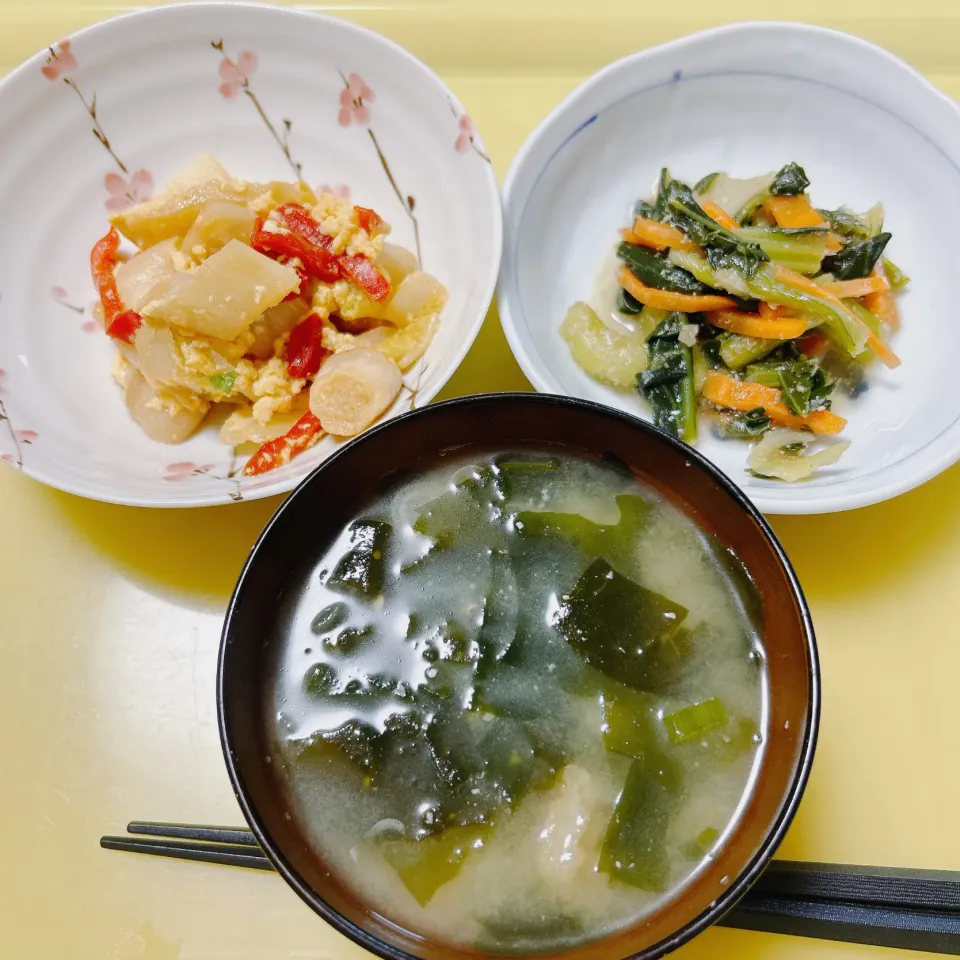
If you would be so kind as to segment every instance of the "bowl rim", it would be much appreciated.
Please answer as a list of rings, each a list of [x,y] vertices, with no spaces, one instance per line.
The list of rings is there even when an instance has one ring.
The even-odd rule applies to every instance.
[[[176,18],[214,10],[223,12],[238,9],[294,20],[332,24],[362,38],[364,42],[385,46],[427,76],[439,89],[460,115],[469,114],[462,102],[434,69],[397,42],[370,28],[331,13],[300,7],[281,6],[256,0],[187,0],[178,3],[161,4],[129,10],[91,23],[62,37],[73,42],[131,21],[147,26],[152,19]],[[450,372],[434,385],[416,390],[418,398],[424,407],[450,382],[475,342],[493,303],[503,257],[503,206],[499,187],[492,163],[483,165],[487,204],[491,207],[492,231],[489,270],[478,286],[477,302],[482,305],[472,323],[465,327],[447,363]],[[183,509],[229,505],[237,501],[227,493],[210,493],[185,499],[168,499],[138,495],[110,495],[94,493],[82,484],[62,479],[57,473],[26,462],[17,471],[51,488],[87,499],[117,505],[161,509]],[[52,43],[35,52],[0,79],[0,98],[8,95],[9,88],[44,64]],[[243,501],[252,501],[288,493],[307,477],[291,478],[243,491]],[[489,155],[480,132],[473,134],[481,149]]]
[[[408,412],[374,427],[345,445],[316,467],[278,508],[254,544],[240,574],[225,615],[218,655],[216,683],[217,720],[222,750],[232,788],[244,816],[258,842],[277,871],[308,906],[341,933],[383,960],[420,960],[417,956],[389,945],[338,912],[298,874],[269,835],[254,805],[248,800],[244,780],[233,752],[233,737],[226,709],[225,665],[230,654],[233,619],[246,584],[255,577],[259,553],[287,512],[298,508],[299,501],[327,468],[365,443],[376,443],[383,432],[412,419],[428,419],[443,412],[470,406],[528,403],[561,412],[573,409],[605,419],[613,419],[670,445],[719,485],[757,526],[780,562],[797,605],[808,659],[809,690],[804,737],[799,746],[796,770],[769,831],[742,872],[709,907],[666,938],[625,960],[657,960],[693,938],[728,912],[761,875],[789,828],[808,784],[818,739],[821,708],[821,676],[817,643],[810,610],[793,567],[769,523],[744,493],[720,470],[695,449],[637,417],[596,402],[555,394],[520,392],[501,392],[452,399]]]
[[[517,203],[517,181],[546,134],[569,111],[615,73],[662,54],[680,51],[707,42],[721,42],[729,36],[768,32],[840,42],[869,53],[921,86],[924,93],[947,106],[960,122],[960,105],[910,64],[886,48],[849,32],[807,23],[757,19],[711,27],[624,56],[600,68],[566,95],[530,132],[513,159],[503,183],[502,194],[505,230],[497,305],[502,329],[517,363],[538,392],[555,393],[558,387],[542,364],[534,361],[526,350],[520,332],[527,325],[515,293],[516,275],[514,268],[517,245],[513,230],[509,227],[511,211]],[[775,487],[754,491],[749,498],[762,511],[771,515],[827,514],[865,507],[891,499],[919,487],[960,461],[960,412],[957,419],[939,435],[906,457],[913,469],[904,471],[898,479],[883,481],[881,476],[898,464],[881,467],[873,472],[877,479],[869,490],[844,493],[831,486],[822,488],[815,497],[790,502],[780,498]],[[530,198],[530,193],[521,198],[520,218]],[[566,140],[543,165],[544,169],[565,145]]]

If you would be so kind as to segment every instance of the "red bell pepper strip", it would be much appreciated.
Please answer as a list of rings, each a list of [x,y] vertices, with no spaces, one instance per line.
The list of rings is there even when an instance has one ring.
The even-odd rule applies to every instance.
[[[263,218],[258,218],[255,222],[252,235],[252,246],[255,251],[276,257],[282,256],[299,259],[308,274],[325,282],[332,282],[341,278],[342,272],[338,259],[326,249],[315,244],[303,236],[290,232],[276,232],[265,230]]]
[[[341,268],[345,276],[359,286],[371,300],[378,301],[386,299],[390,294],[391,290],[389,281],[373,262],[361,255],[353,256],[340,256]]]
[[[320,247],[327,249],[332,245],[333,238],[323,232],[319,224],[308,209],[301,204],[291,202],[282,204],[276,208],[284,224],[293,232],[298,234]]]
[[[322,346],[323,320],[318,314],[311,313],[292,330],[286,345],[286,359],[290,376],[299,379],[313,377],[318,372],[323,361],[330,352]]]
[[[371,233],[383,223],[382,219],[373,209],[356,206],[354,208],[358,223],[361,228]]]
[[[390,283],[381,270],[366,257],[359,255],[335,255],[328,253],[334,239],[323,233],[322,229],[306,207],[295,203],[287,203],[279,206],[276,210],[290,234],[276,234],[263,231],[261,225],[254,228],[254,249],[258,249],[258,241],[263,247],[262,252],[269,252],[269,248],[284,247],[278,252],[287,253],[289,247],[297,245],[307,253],[289,253],[290,257],[299,255],[308,272],[326,282],[345,277],[357,284],[370,299],[377,301],[386,299],[390,294]],[[331,272],[338,270],[336,276],[321,275],[314,268],[321,264]],[[363,208],[355,208],[365,211],[382,222],[374,211]]]
[[[323,428],[320,421],[313,413],[307,411],[286,434],[262,445],[246,464],[243,470],[243,476],[253,476],[262,474],[287,464],[295,457],[313,446],[320,440],[323,434]]]
[[[114,274],[114,270],[118,262],[117,251],[119,247],[120,238],[116,229],[111,227],[110,231],[93,245],[90,256],[91,275],[98,292],[103,310],[106,331],[110,336],[130,344],[133,343],[136,332],[142,324],[142,319],[137,312],[125,308],[119,294]]]
[[[297,264],[293,266],[299,277],[299,283],[298,288],[290,293],[284,298],[284,302],[296,299],[307,294],[307,286],[311,280],[310,276],[301,264]],[[279,262],[283,262],[286,266],[289,258],[280,258]]]

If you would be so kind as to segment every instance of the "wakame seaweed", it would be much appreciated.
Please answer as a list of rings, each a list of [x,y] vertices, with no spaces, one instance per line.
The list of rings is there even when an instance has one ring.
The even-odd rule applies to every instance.
[[[587,664],[615,679],[639,690],[660,690],[669,685],[682,670],[684,659],[682,651],[673,651],[666,642],[687,615],[687,609],[617,573],[604,559],[597,559],[587,569],[563,601],[554,617],[554,625]]]

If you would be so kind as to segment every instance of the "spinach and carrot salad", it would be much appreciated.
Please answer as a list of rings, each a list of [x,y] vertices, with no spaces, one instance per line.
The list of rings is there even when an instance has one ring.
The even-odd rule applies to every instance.
[[[750,179],[735,179],[723,173],[709,174],[692,187],[662,171],[654,200],[638,202],[616,248],[618,293],[613,309],[597,311],[582,301],[571,308],[560,329],[577,363],[592,377],[617,388],[637,391],[650,404],[655,425],[691,444],[697,440],[699,412],[711,417],[720,436],[758,441],[747,459],[748,470],[761,477],[790,481],[808,479],[817,468],[837,463],[849,443],[838,438],[847,422],[830,408],[837,388],[856,398],[865,388],[865,370],[878,361],[893,369],[901,362],[888,343],[900,324],[896,295],[910,279],[884,255],[892,234],[883,230],[884,211],[880,203],[864,214],[816,208],[807,193],[810,183],[803,168],[791,162],[778,171]]]

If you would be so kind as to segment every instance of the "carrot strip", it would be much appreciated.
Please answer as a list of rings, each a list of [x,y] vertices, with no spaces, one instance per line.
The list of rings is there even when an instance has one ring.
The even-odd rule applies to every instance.
[[[796,196],[773,196],[764,201],[764,208],[780,227],[789,228],[814,227],[826,226],[827,224],[812,206],[805,194]]]
[[[850,321],[867,333],[866,342],[888,368],[894,368],[900,364],[900,360],[870,329],[866,324],[837,297],[824,290],[823,285],[818,284],[806,277],[780,266],[775,266],[773,275],[778,281],[795,290],[809,294],[827,303]]]
[[[825,245],[828,252],[834,253],[837,252],[843,248],[844,244],[843,238],[831,231],[827,236]]]
[[[899,358],[882,339],[872,333],[867,339],[867,345],[889,369],[893,369],[899,366],[901,362]]]
[[[817,434],[832,435],[840,433],[847,424],[845,419],[827,410],[813,411],[805,417],[796,416],[783,402],[781,391],[775,388],[711,372],[708,376],[702,391],[704,397],[717,406],[745,412],[761,407],[770,419],[780,425],[795,428],[806,428]]]
[[[796,316],[788,307],[761,302],[758,309],[760,316],[765,320],[779,320],[789,318]]]
[[[657,250],[676,249],[693,252],[700,252],[700,247],[692,242],[677,228],[667,224],[641,217],[636,217],[632,229],[620,232],[626,242],[644,246]]]
[[[890,284],[886,277],[874,275],[869,277],[821,284],[820,286],[834,296],[841,298],[852,298],[856,299],[873,294],[879,294],[890,290]]]
[[[776,319],[765,319],[758,314],[752,314],[721,311],[708,314],[708,323],[716,327],[746,336],[763,339],[786,340],[797,338],[806,332],[808,326],[803,320],[790,318]]]
[[[255,452],[243,469],[243,476],[255,476],[287,464],[296,456],[315,445],[322,437],[324,432],[321,422],[313,413],[307,411],[286,434],[265,443]]]
[[[736,307],[736,301],[729,297],[717,295],[691,295],[662,290],[645,285],[625,266],[621,266],[618,273],[618,281],[636,300],[654,308],[682,312],[705,312],[725,310]]]
[[[797,348],[805,355],[812,358],[818,358],[824,356],[829,348],[829,339],[821,330],[814,328],[809,331],[801,338],[796,343]]]
[[[716,203],[712,201],[705,201],[700,204],[703,211],[721,226],[732,230],[737,229],[740,225],[735,219]]]
[[[881,277],[887,280],[888,286],[886,290],[881,291],[867,295],[864,299],[864,305],[885,324],[893,330],[898,330],[900,326],[900,317],[894,294],[890,289],[882,261],[878,261],[870,277]]]

